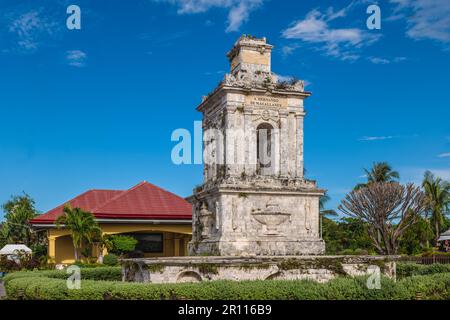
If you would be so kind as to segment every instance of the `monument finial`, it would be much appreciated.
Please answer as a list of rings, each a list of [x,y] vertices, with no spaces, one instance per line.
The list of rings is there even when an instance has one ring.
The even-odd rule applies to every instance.
[[[270,73],[271,69],[271,51],[273,46],[267,43],[265,37],[259,38],[249,35],[242,35],[235,43],[232,49],[226,54],[230,62],[230,70],[233,75],[240,70],[245,70],[248,72],[263,72]]]

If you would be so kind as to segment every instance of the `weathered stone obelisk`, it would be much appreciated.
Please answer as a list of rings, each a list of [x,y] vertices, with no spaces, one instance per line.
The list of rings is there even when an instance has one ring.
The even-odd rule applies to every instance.
[[[304,179],[303,154],[303,144],[304,100],[311,95],[303,89],[303,81],[280,82],[271,71],[271,45],[267,44],[265,38],[259,39],[243,35],[228,54],[232,70],[213,92],[204,99],[197,109],[203,114],[205,160],[203,184],[195,189],[190,199],[193,204],[193,236],[189,246],[191,256],[132,259],[121,260],[124,281],[160,283],[191,282],[218,280],[261,280],[278,279],[291,280],[308,279],[325,282],[340,275],[357,276],[372,273],[372,267],[382,267],[382,273],[395,279],[395,257],[373,256],[323,256],[325,245],[320,236],[319,225],[319,200],[324,191],[317,188],[315,182]]]
[[[209,94],[197,108],[203,115],[204,144],[207,160],[204,166],[204,183],[195,189],[191,200],[193,204],[193,238],[189,246],[191,255],[242,256],[318,255],[324,253],[325,245],[320,236],[319,225],[319,199],[325,192],[317,188],[316,183],[305,179],[303,147],[304,100],[312,94],[304,90],[303,81],[280,82],[271,70],[271,54],[272,46],[266,43],[266,39],[241,36],[227,55],[230,62],[230,72],[214,91]]]

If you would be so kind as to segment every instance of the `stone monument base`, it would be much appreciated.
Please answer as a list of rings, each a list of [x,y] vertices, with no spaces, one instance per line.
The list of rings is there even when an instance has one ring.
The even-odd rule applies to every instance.
[[[196,282],[218,280],[233,280],[237,281],[250,280],[298,280],[307,279],[324,283],[338,276],[358,276],[372,273],[376,270],[389,277],[395,279],[396,275],[396,256],[281,256],[247,257],[205,256],[189,256],[187,257],[149,258],[139,259],[125,259],[121,261],[122,267],[123,281],[133,282],[164,283]]]
[[[189,245],[189,252],[193,255],[206,255],[212,252],[216,254],[226,252],[232,252],[239,256],[248,256],[248,252],[252,252],[255,256],[271,256],[308,255],[323,255],[325,252],[325,241],[314,238],[310,239],[294,240],[277,239],[276,237],[273,237],[269,240],[244,240],[226,241],[222,240],[218,241],[213,241],[203,240],[202,242],[196,243],[191,242]]]

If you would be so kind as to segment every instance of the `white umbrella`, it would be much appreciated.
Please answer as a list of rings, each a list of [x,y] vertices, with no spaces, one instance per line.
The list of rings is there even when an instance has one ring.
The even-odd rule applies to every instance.
[[[438,240],[439,241],[441,241],[450,240],[450,228],[449,230],[441,234]]]
[[[15,255],[22,251],[23,252],[31,254],[32,252],[32,250],[25,245],[21,244],[7,244],[9,245],[5,245],[0,251],[0,255]]]

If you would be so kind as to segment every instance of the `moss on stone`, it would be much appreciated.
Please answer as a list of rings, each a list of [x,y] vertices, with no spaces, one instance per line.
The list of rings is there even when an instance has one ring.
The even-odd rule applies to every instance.
[[[160,264],[149,264],[147,267],[150,272],[157,272],[162,273],[164,271],[165,267],[164,265]]]
[[[203,263],[201,264],[196,265],[200,273],[205,274],[218,274],[219,270],[218,272],[219,267],[217,264]]]
[[[245,263],[239,265],[239,269],[247,270],[256,269],[268,269],[272,266],[270,264],[264,263]]]
[[[341,259],[337,258],[328,259],[322,258],[309,260],[290,258],[284,260],[277,264],[278,268],[281,270],[299,270],[320,269],[324,269],[329,270],[337,274],[342,275],[347,275],[343,267]]]

